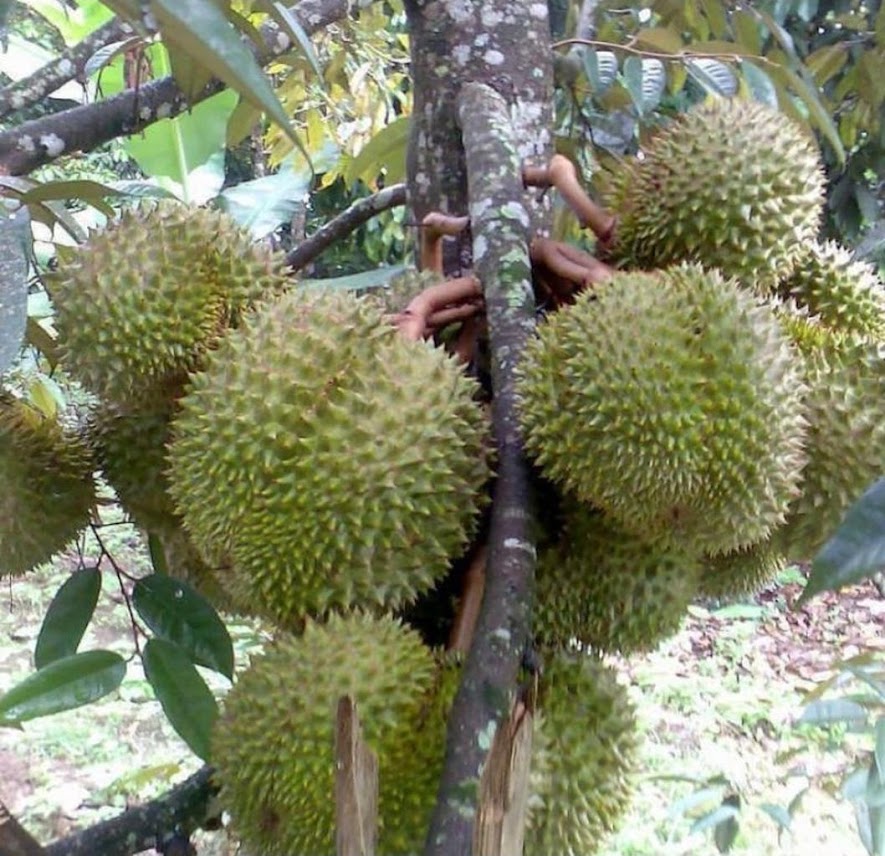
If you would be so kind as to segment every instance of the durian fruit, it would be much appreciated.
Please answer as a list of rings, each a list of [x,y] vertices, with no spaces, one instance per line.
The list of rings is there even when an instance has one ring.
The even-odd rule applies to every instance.
[[[697,593],[699,562],[675,548],[649,543],[626,531],[589,507],[575,504],[568,511],[564,537],[560,545],[541,553],[537,570],[537,592],[532,625],[542,646],[563,647],[573,640],[600,652],[628,654],[653,649],[665,638],[677,631],[688,606]]]
[[[166,384],[178,384],[188,372],[200,366],[202,359],[228,327],[237,326],[243,314],[257,302],[283,290],[287,281],[282,275],[282,258],[253,242],[248,233],[221,211],[185,207],[172,201],[161,201],[126,211],[104,231],[95,233],[83,247],[60,254],[60,268],[48,281],[56,313],[56,324],[67,370],[88,389],[108,400],[122,402],[145,395]]]
[[[337,703],[342,696],[350,695],[354,700],[366,742],[379,756],[379,777],[385,776],[383,760],[390,750],[390,742],[430,688],[435,660],[416,632],[406,629],[395,619],[354,615],[330,618],[327,624],[308,623],[301,637],[283,636],[250,663],[227,696],[212,738],[212,761],[221,784],[220,804],[232,814],[234,830],[246,845],[268,856],[331,856],[335,851],[334,814],[334,740]]]
[[[773,580],[786,566],[782,552],[778,547],[778,537],[776,533],[773,538],[752,546],[711,557],[706,557],[702,563],[698,594],[704,597],[723,599],[738,597],[754,593]]]
[[[778,111],[757,102],[718,99],[687,110],[654,137],[643,151],[643,158],[624,162],[603,182],[604,200],[619,215],[614,242],[608,249],[610,259],[623,267],[651,269],[682,261],[694,261],[717,268],[766,294],[793,269],[804,245],[816,238],[824,202],[824,178],[818,153],[811,137]]]
[[[834,532],[846,511],[885,470],[885,344],[842,337],[833,337],[815,348],[806,340],[803,351],[808,391],[805,400],[809,423],[807,446],[808,461],[803,473],[802,491],[790,506],[787,525],[775,536],[778,544],[791,561],[810,560]]]
[[[784,521],[788,505],[797,494],[802,466],[805,424],[801,370],[771,308],[757,303],[753,296],[716,272],[685,264],[654,273],[625,272],[548,318],[526,350],[518,390],[526,446],[545,473],[577,498],[603,510],[626,529],[645,539],[672,543],[688,554],[717,553],[757,543]]]
[[[66,547],[89,524],[89,516],[95,500],[93,465],[87,446],[75,435],[62,429],[58,422],[45,416],[35,408],[5,392],[0,392],[0,482],[3,494],[0,522],[0,576],[21,574],[48,560]]]
[[[175,403],[163,397],[151,401],[125,405],[103,403],[94,410],[90,420],[89,433],[98,463],[124,509],[136,524],[145,531],[158,533],[180,529],[181,522],[168,491],[168,481],[166,475],[166,448],[170,439],[171,420],[175,410]]]
[[[885,332],[885,287],[872,266],[866,262],[853,260],[851,252],[834,242],[829,241],[823,243],[813,242],[805,247],[792,274],[780,284],[778,291],[784,298],[793,300],[830,329],[844,334],[882,339]]]
[[[634,709],[613,671],[598,659],[584,655],[571,656],[559,654],[546,664],[540,684],[539,711],[535,722],[530,780],[530,797],[524,856],[587,856],[597,851],[605,834],[613,830],[629,805],[633,790],[633,779],[637,766],[638,743]]]
[[[224,581],[234,600],[284,624],[296,624],[306,616],[352,605],[396,607],[410,601],[444,575],[450,559],[464,549],[473,531],[488,471],[485,447],[486,419],[473,397],[477,387],[452,359],[430,345],[403,340],[370,302],[345,294],[293,292],[256,314],[243,328],[230,334],[208,360],[206,371],[195,375],[175,422],[169,456],[170,489],[193,541],[211,566],[230,558],[232,566]]]

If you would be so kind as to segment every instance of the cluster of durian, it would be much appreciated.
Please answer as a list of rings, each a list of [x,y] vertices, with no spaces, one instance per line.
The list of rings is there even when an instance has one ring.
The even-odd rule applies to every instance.
[[[823,174],[813,140],[781,114],[755,102],[716,100],[692,109],[654,136],[640,158],[625,160],[602,175],[599,189],[617,217],[613,238],[602,250],[616,271],[612,278],[545,319],[520,371],[521,416],[527,449],[561,494],[561,539],[540,554],[536,632],[542,645],[555,647],[577,642],[591,651],[627,653],[652,648],[677,628],[689,602],[700,595],[721,598],[752,592],[774,577],[786,562],[810,560],[835,528],[848,506],[885,470],[885,288],[873,269],[834,243],[818,241],[824,198]]]

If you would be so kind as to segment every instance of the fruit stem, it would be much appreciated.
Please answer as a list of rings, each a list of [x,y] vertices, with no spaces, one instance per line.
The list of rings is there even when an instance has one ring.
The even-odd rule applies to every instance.
[[[444,214],[440,212],[431,212],[425,216],[422,222],[420,257],[420,269],[443,274],[443,260],[442,239],[446,236],[454,236],[460,234],[469,224],[469,219],[466,215],[458,217]]]
[[[476,314],[481,304],[482,293],[479,281],[474,275],[447,280],[429,287],[412,299],[404,311],[393,317],[394,322],[403,336],[412,341],[419,341],[435,329],[454,320],[461,320]]]

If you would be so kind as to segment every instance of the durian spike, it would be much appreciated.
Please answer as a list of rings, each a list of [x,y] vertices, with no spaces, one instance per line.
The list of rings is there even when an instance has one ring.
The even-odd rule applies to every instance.
[[[429,321],[435,314],[467,302],[474,301],[482,296],[479,280],[471,275],[449,280],[429,287],[414,298],[402,313],[394,317],[394,322],[403,336],[410,341],[418,341],[429,334]]]
[[[469,217],[465,216],[458,217],[444,214],[440,212],[431,212],[424,217],[422,224],[420,258],[420,270],[428,270],[443,274],[442,238],[446,236],[454,236],[460,234],[469,224]]]
[[[532,240],[530,248],[530,255],[533,265],[537,266],[553,273],[555,278],[543,277],[545,283],[551,284],[556,298],[570,303],[573,293],[610,279],[615,272],[612,268],[588,253],[564,243],[539,237]],[[567,294],[560,294],[556,286],[564,281],[577,287],[570,288]]]
[[[466,655],[472,643],[485,586],[485,572],[487,560],[487,544],[483,542],[474,553],[463,579],[463,586],[447,647],[448,650]]]
[[[579,183],[576,167],[566,156],[556,154],[546,166],[523,165],[523,182],[526,187],[556,188],[577,217],[582,228],[590,228],[603,245],[610,243],[614,235],[616,224],[616,217],[593,201]]]

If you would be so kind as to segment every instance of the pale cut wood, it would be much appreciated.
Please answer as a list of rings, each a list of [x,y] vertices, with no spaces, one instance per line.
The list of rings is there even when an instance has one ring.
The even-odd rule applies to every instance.
[[[335,800],[336,828],[336,856],[374,856],[377,837],[378,805],[378,764],[376,756],[363,739],[361,726],[355,704],[348,695],[339,699],[336,721],[336,777]]]
[[[473,856],[520,856],[523,852],[526,808],[529,794],[529,778],[532,743],[532,714],[521,700],[516,702],[509,718],[497,730],[481,779],[478,811],[474,834]]]

